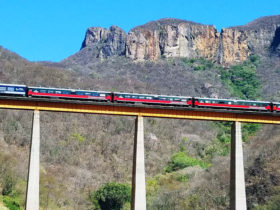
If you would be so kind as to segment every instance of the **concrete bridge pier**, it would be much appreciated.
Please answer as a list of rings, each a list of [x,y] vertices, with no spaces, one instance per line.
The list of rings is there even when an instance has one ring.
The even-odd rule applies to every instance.
[[[244,174],[243,153],[242,144],[242,140],[241,123],[239,122],[234,122],[232,126],[231,135],[231,150],[230,171],[230,209],[233,210],[247,210],[246,199],[245,178]]]
[[[145,169],[145,165],[144,144],[144,128],[143,117],[139,115],[136,119],[135,124],[135,137],[134,144],[133,163],[132,184],[132,194],[131,209],[134,210],[146,210],[146,196]]]
[[[40,121],[39,112],[40,111],[36,110],[34,111],[33,120],[32,136],[31,143],[29,160],[28,181],[27,186],[26,201],[26,205],[25,209],[28,210],[39,210],[39,186],[40,164]]]

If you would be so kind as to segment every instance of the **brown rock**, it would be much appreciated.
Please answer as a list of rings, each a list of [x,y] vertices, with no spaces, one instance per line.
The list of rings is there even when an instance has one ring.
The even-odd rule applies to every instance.
[[[147,60],[145,59],[151,60],[155,60],[159,58],[161,54],[160,52],[159,45],[159,39],[158,32],[156,31],[152,31],[148,29],[141,29],[141,32],[137,31],[132,31],[128,34],[126,46],[127,46],[126,51],[126,56],[132,59],[137,60]]]
[[[219,64],[220,63],[225,63],[223,64],[234,63],[244,61],[248,58],[251,52],[250,51],[248,46],[247,39],[248,38],[245,32],[235,29],[223,29],[221,35],[222,36],[221,41],[222,48],[221,49],[222,56],[220,56]]]
[[[176,20],[176,22],[172,22],[173,19],[163,19],[132,29],[128,35],[126,56],[135,60],[146,60],[144,59],[154,60],[158,59],[162,56],[167,57],[185,57],[189,58],[204,57],[211,59],[216,58],[217,50],[219,46],[219,34],[215,27],[184,21]]]
[[[161,19],[157,21],[153,21],[133,29],[127,34],[121,29],[113,25],[109,30],[104,28],[94,27],[88,29],[82,47],[83,48],[92,47],[90,51],[94,58],[104,58],[115,55],[123,55],[137,61],[152,60],[156,60],[162,57],[169,57],[204,58],[212,60],[225,65],[246,61],[251,54],[257,54],[262,56],[266,56],[272,53],[280,56],[280,16],[272,16],[257,19],[243,26],[234,27],[222,29],[220,34],[214,26],[201,24],[177,19]]]

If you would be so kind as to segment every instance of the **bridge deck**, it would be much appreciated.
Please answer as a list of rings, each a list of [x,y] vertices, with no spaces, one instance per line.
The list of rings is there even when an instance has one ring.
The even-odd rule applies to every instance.
[[[202,108],[182,107],[174,107],[154,105],[131,104],[111,103],[100,102],[84,101],[68,100],[58,99],[36,98],[14,97],[0,97],[0,108],[6,109],[29,110],[35,110],[57,112],[87,113],[92,114],[120,115],[129,116],[138,116],[151,117],[170,118],[187,119],[204,120],[227,121],[233,121],[246,122],[270,124],[280,124],[280,113],[262,112],[258,112],[234,110],[227,110]]]

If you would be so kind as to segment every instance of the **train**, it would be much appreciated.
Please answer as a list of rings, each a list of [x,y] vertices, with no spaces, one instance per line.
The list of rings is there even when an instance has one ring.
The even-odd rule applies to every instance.
[[[98,91],[90,90],[84,90],[61,88],[38,87],[32,86],[21,85],[11,84],[0,84],[0,96],[17,96],[26,97],[49,98],[77,100],[83,100],[113,103],[141,104],[152,105],[175,106],[199,108],[231,109],[232,110],[258,111],[271,112],[280,112],[280,102],[259,101],[255,101],[232,99],[225,99],[207,98],[183,96],[156,95],[150,94],[127,93],[119,92]]]

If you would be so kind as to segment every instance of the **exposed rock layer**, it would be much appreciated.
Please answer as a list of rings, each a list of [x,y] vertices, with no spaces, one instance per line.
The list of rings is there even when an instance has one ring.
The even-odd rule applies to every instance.
[[[216,30],[215,26],[205,25],[187,21],[175,19],[163,19],[151,22],[133,29],[127,34],[120,28],[113,26],[108,30],[104,28],[94,27],[88,29],[83,43],[82,48],[95,46],[97,52],[94,56],[100,58],[116,55],[124,55],[129,58],[139,61],[146,60],[156,60],[162,57],[176,57],[197,58],[201,57],[213,60],[223,64],[231,64],[244,61],[252,54],[266,55],[273,54],[280,55],[280,14],[279,16],[263,17],[249,23],[247,25],[222,29],[220,33]]]
[[[96,50],[95,56],[98,58],[102,58],[115,55],[123,55],[125,54],[126,44],[126,38],[127,36],[125,32],[120,28],[116,26],[111,26],[109,30],[104,28],[98,27],[92,27],[87,30],[85,38],[82,44],[82,48],[84,48],[88,46],[93,46],[97,49]]]

